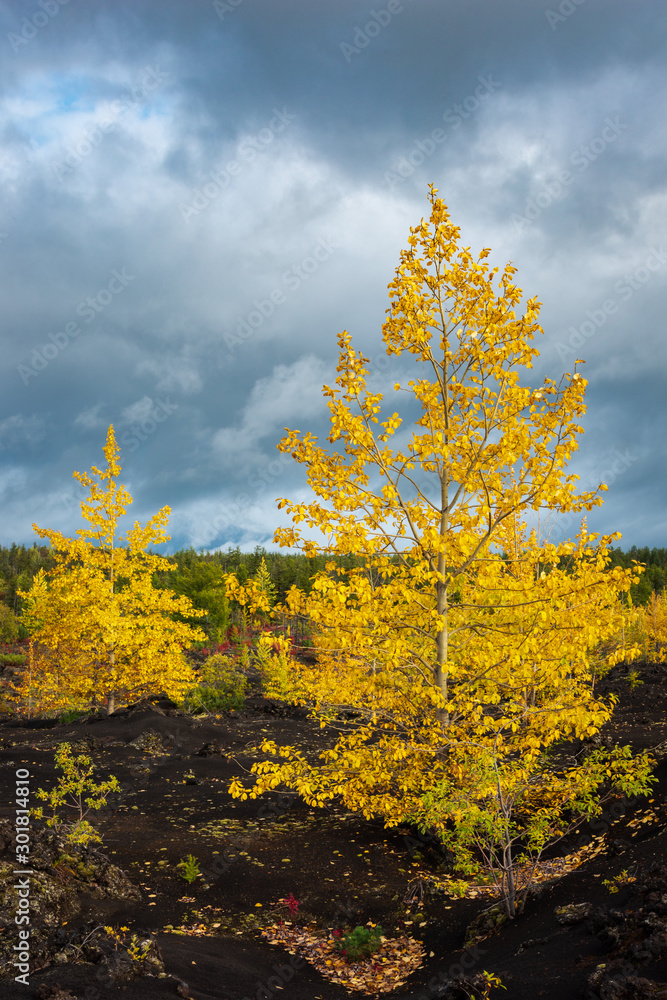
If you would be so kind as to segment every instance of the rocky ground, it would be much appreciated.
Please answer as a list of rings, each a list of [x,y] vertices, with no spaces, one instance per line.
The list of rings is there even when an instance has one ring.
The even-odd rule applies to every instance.
[[[271,794],[258,802],[231,800],[228,782],[253,763],[248,749],[265,735],[279,743],[316,747],[329,737],[301,711],[254,696],[244,710],[198,720],[182,714],[166,699],[140,703],[108,717],[93,716],[65,725],[49,721],[0,719],[0,974],[0,998],[95,1000],[184,997],[202,1000],[284,997],[294,1000],[320,1000],[371,995],[349,988],[363,985],[363,970],[350,969],[331,948],[330,929],[371,922],[380,924],[393,949],[371,983],[400,984],[388,995],[396,999],[484,997],[482,970],[498,975],[507,991],[493,989],[489,995],[515,1000],[545,1000],[667,998],[667,799],[667,665],[639,667],[644,684],[631,690],[625,667],[617,667],[604,684],[622,698],[603,739],[657,750],[659,782],[649,799],[616,803],[577,840],[552,857],[520,918],[501,927],[491,899],[482,892],[456,901],[435,887],[434,880],[447,864],[439,849],[407,828],[388,830],[340,808],[314,810],[292,795]],[[64,740],[93,757],[100,779],[116,774],[122,789],[94,821],[104,841],[97,848],[71,849],[36,821],[31,827],[32,875],[15,875],[14,796],[16,768],[29,769],[31,792],[55,785],[54,748]],[[29,878],[31,925],[30,984],[15,983],[12,962],[18,940],[16,880]],[[191,853],[202,874],[188,883],[177,865]],[[561,854],[583,849],[582,864],[565,874]],[[329,938],[329,951],[317,944]]]

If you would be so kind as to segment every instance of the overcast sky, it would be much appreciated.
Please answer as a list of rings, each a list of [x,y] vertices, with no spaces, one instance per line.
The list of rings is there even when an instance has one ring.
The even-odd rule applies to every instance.
[[[622,545],[666,545],[665,500],[667,493],[667,247],[666,38],[663,0],[377,0],[13,0],[0,2],[0,225],[2,364],[0,407],[0,544],[35,541],[31,523],[72,533],[80,524],[80,490],[71,473],[100,463],[107,426],[113,422],[121,448],[122,478],[135,498],[131,515],[143,521],[166,503],[172,507],[171,548],[269,545],[276,525],[286,522],[274,500],[307,496],[303,470],[275,450],[286,426],[327,436],[327,411],[320,387],[335,380],[336,334],[345,328],[373,362],[373,386],[391,395],[395,369],[384,356],[381,334],[390,282],[410,229],[428,212],[427,185],[434,182],[473,251],[491,246],[495,263],[515,262],[519,287],[543,302],[536,382],[570,371],[576,357],[585,358],[588,412],[575,464],[585,488],[608,482],[606,505],[588,519],[594,530],[623,531]]]

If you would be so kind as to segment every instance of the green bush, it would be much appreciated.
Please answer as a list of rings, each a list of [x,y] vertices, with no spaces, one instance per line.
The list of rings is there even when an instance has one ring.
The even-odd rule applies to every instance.
[[[75,709],[70,709],[60,713],[57,717],[59,724],[69,724],[76,721],[87,714],[87,710]]]
[[[12,665],[23,665],[27,662],[27,658],[25,654],[18,654],[0,653],[0,664],[7,666]]]
[[[198,861],[194,855],[190,854],[185,858],[181,860],[175,867],[180,870],[180,874],[183,879],[190,883],[194,881],[202,875],[201,874]]]
[[[369,927],[357,926],[354,930],[342,937],[337,938],[335,942],[335,949],[345,954],[347,962],[356,962],[369,957],[380,948],[383,931],[380,925]]]
[[[168,587],[179,595],[188,597],[195,608],[206,611],[207,615],[205,619],[178,616],[184,621],[206,631],[209,643],[218,643],[224,640],[229,618],[229,604],[225,590],[225,575],[221,567],[210,563],[197,561],[196,553],[184,553],[178,561],[179,565],[168,573],[168,577],[160,585]]]
[[[0,642],[5,643],[10,643],[15,642],[19,635],[19,622],[17,617],[11,609],[5,604],[0,601]]]
[[[212,713],[243,707],[247,688],[247,678],[237,668],[231,658],[218,654],[206,658],[200,669],[200,683],[188,692],[183,703],[186,710],[194,712],[203,710]]]

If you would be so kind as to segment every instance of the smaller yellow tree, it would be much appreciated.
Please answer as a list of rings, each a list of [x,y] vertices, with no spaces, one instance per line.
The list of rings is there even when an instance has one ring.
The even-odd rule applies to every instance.
[[[253,578],[258,590],[264,594],[270,606],[275,603],[276,589],[271,579],[270,572],[266,564],[264,556],[262,558],[259,567]]]
[[[84,754],[73,757],[70,743],[63,743],[58,745],[55,756],[55,766],[63,771],[59,783],[49,792],[40,788],[36,793],[37,798],[48,803],[53,813],[46,821],[47,826],[53,828],[57,834],[64,828],[67,841],[71,845],[79,844],[102,843],[101,837],[86,817],[91,810],[98,810],[107,804],[107,795],[121,790],[117,777],[111,776],[107,781],[95,783],[92,778],[95,767],[90,757]],[[63,805],[75,810],[75,814],[71,822],[63,819],[57,810]],[[30,811],[38,819],[44,818],[44,806]]]
[[[635,630],[643,652],[645,661],[663,662],[667,643],[667,600],[664,594],[657,594],[653,592],[650,596],[649,600],[645,607],[638,608],[635,616],[637,623]]]
[[[205,638],[203,631],[176,619],[176,615],[201,616],[206,612],[195,609],[188,598],[153,586],[153,573],[173,568],[167,560],[146,549],[169,539],[165,532],[171,508],[165,506],[142,527],[137,521],[124,537],[118,534],[118,522],[133,499],[123,485],[115,482],[121,470],[113,426],[109,427],[104,452],[107,463],[106,469],[91,468],[93,474],[74,472],[74,476],[89,492],[89,498],[80,505],[88,526],[77,530],[77,539],[66,538],[59,532],[32,526],[40,537],[50,539],[56,566],[48,574],[38,573],[29,592],[20,594],[26,599],[23,619],[33,639],[45,652],[36,659],[31,678],[26,677],[19,695],[36,700],[41,708],[83,708],[105,698],[108,714],[112,714],[120,701],[128,701],[159,691],[179,700],[192,685],[195,677],[183,654],[183,647]]]

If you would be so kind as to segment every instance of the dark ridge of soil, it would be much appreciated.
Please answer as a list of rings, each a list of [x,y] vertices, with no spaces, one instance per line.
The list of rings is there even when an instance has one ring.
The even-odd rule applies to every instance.
[[[613,670],[599,690],[618,692],[621,702],[601,739],[642,749],[661,745],[653,802],[618,803],[588,829],[589,836],[604,836],[603,850],[570,874],[538,886],[521,917],[464,952],[465,928],[493,901],[483,898],[455,900],[430,890],[425,879],[447,861],[435,845],[417,844],[409,829],[387,830],[341,808],[311,809],[293,794],[272,793],[257,801],[231,800],[226,787],[255,760],[249,749],[263,738],[313,749],[327,745],[332,738],[302,711],[256,696],[242,710],[200,720],[184,716],[166,698],[145,701],[107,717],[95,715],[67,725],[0,719],[0,872],[13,879],[15,857],[7,820],[13,827],[15,769],[29,768],[31,792],[56,784],[53,749],[63,740],[92,755],[99,779],[116,774],[123,791],[93,820],[104,840],[98,851],[79,852],[59,862],[63,847],[34,820],[31,829],[34,857],[34,945],[29,986],[0,979],[1,1000],[97,1000],[190,997],[194,1000],[237,1000],[287,996],[291,1000],[333,1000],[364,995],[327,981],[309,963],[294,969],[288,953],[265,942],[257,929],[288,914],[279,901],[292,893],[300,903],[299,918],[326,927],[378,921],[390,937],[400,928],[423,940],[426,956],[423,967],[390,996],[398,1000],[459,999],[467,994],[446,988],[450,979],[487,970],[499,976],[506,989],[490,994],[508,1000],[637,1000],[641,997],[667,998],[667,799],[667,666],[639,666],[644,684],[631,691],[624,665]],[[13,910],[0,913],[0,958],[4,962],[19,938]],[[130,978],[142,965],[126,958],[131,933],[147,947],[146,975]],[[191,884],[183,880],[176,865],[190,853],[197,858],[204,876]],[[575,923],[560,923],[555,908],[591,904]],[[117,948],[96,926],[129,927]],[[420,876],[426,889],[422,908],[405,900]],[[621,876],[621,888],[613,895],[603,881]],[[182,927],[200,927],[203,937],[175,932]]]

